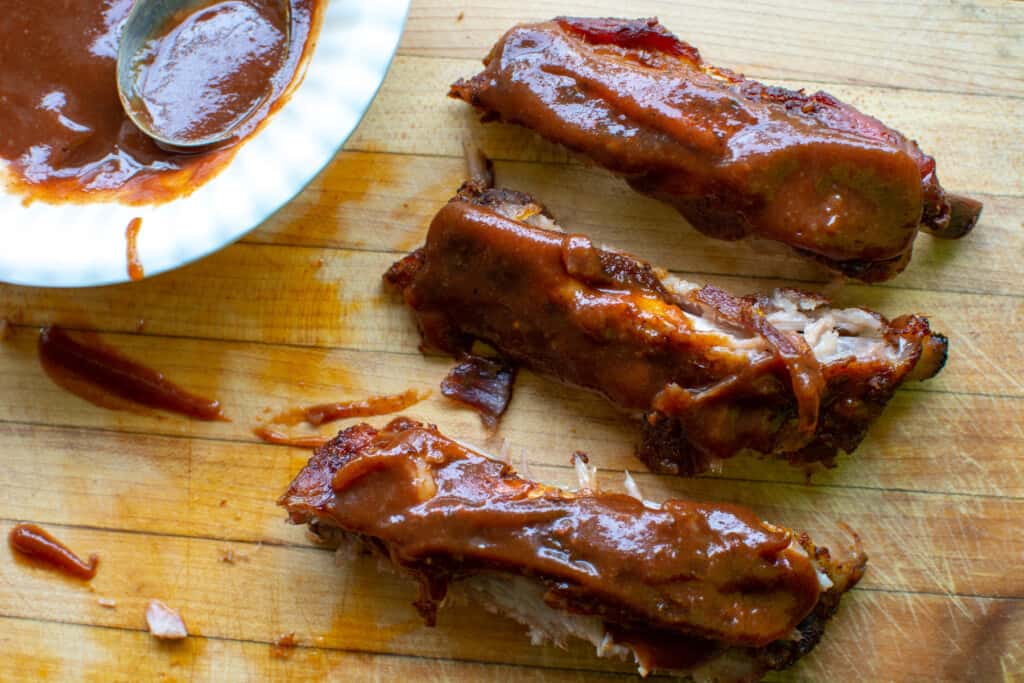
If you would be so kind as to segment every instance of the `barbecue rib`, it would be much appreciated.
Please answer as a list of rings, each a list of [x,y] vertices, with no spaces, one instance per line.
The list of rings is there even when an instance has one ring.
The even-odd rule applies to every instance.
[[[672,204],[698,229],[712,237],[731,240],[754,234],[784,243],[834,269],[867,282],[892,278],[906,266],[918,228],[947,239],[962,236],[974,226],[982,208],[978,201],[945,193],[937,179],[934,160],[901,134],[822,91],[812,95],[762,84],[703,62],[697,50],[674,36],[655,20],[565,18],[513,27],[493,48],[480,75],[453,84],[450,95],[485,111],[485,117],[524,125],[624,176],[634,189]]]
[[[483,188],[471,181],[434,217],[425,246],[393,265],[384,278],[400,289],[415,314],[425,345],[459,356],[477,340],[488,343],[511,360],[570,383],[595,390],[630,413],[644,416],[644,436],[638,453],[652,470],[689,475],[704,471],[717,459],[727,458],[744,449],[786,458],[795,463],[831,463],[838,450],[853,451],[901,382],[932,377],[944,364],[947,340],[931,332],[926,319],[909,315],[891,321],[865,309],[836,309],[822,296],[788,289],[740,299],[712,286],[699,288],[623,253],[595,247],[586,236],[563,233],[542,208],[525,193]]]
[[[570,636],[592,642],[599,656],[634,656],[640,671],[670,670],[708,681],[755,681],[768,670],[786,667],[815,646],[841,597],[862,575],[867,559],[857,546],[846,561],[835,559],[806,536],[763,522],[746,508],[674,500],[658,505],[622,494],[596,491],[590,486],[572,494],[518,477],[508,464],[483,456],[441,435],[436,428],[399,417],[381,431],[364,424],[347,429],[316,452],[279,501],[295,524],[307,524],[325,543],[355,543],[374,551],[420,582],[420,596],[416,605],[428,624],[434,625],[438,608],[452,592],[460,591],[528,626],[535,644],[546,639],[562,645]]]

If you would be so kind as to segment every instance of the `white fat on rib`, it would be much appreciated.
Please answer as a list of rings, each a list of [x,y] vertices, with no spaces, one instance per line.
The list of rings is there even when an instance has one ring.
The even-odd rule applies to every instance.
[[[853,357],[860,361],[874,361],[879,360],[891,363],[899,362],[905,349],[904,344],[894,347],[884,336],[885,328],[879,317],[860,308],[832,309],[823,299],[813,296],[803,296],[794,291],[776,290],[770,300],[771,311],[765,316],[768,322],[781,331],[796,332],[802,334],[818,361],[824,365]]]
[[[878,316],[859,308],[835,309],[830,307],[825,299],[812,295],[804,295],[792,290],[776,290],[769,301],[770,309],[766,316],[767,321],[779,331],[800,333],[823,366],[853,357],[860,361],[880,360],[895,363],[901,360],[906,348],[902,343],[895,347],[885,338],[883,322]],[[760,336],[742,337],[706,318],[687,312],[694,329],[698,331],[716,333],[731,337],[733,348],[745,350],[764,349],[766,344]],[[699,287],[669,273],[661,278],[664,286],[674,295],[682,299]]]
[[[491,573],[479,574],[453,585],[451,589],[458,594],[458,603],[468,599],[480,605],[490,612],[513,619],[526,627],[533,645],[539,645],[549,642],[564,649],[570,639],[575,638],[593,644],[597,657],[633,660],[640,676],[647,676],[650,672],[631,646],[614,641],[600,617],[568,613],[553,609],[544,600],[544,588],[532,580],[522,577]],[[730,648],[718,656],[692,669],[674,673],[687,675],[697,683],[752,680],[762,669],[745,649]]]
[[[601,617],[572,614],[551,608],[544,602],[544,588],[534,581],[523,577],[502,574],[482,573],[452,585],[450,590],[464,595],[491,612],[511,618],[527,627],[532,645],[539,645],[549,642],[564,649],[572,637],[592,643],[599,657],[613,657],[623,659],[636,658],[632,648],[616,643],[607,632]]]
[[[623,483],[626,494],[642,503],[646,508],[656,510],[661,509],[661,504],[644,498],[640,489],[630,472],[627,469],[624,473],[624,481]]]
[[[825,591],[829,590],[834,584],[828,576],[817,563],[812,561],[814,567],[816,572],[820,590]],[[808,557],[806,549],[799,543],[795,539],[791,539],[790,543],[783,551],[783,553],[791,553],[805,558]]]
[[[538,212],[529,216],[525,222],[526,222],[535,227],[548,230],[555,232],[564,233],[564,231],[554,220],[542,213]]]
[[[692,329],[697,332],[722,336],[722,345],[714,347],[721,352],[741,352],[749,356],[751,362],[757,362],[765,354],[770,353],[767,343],[761,336],[748,334],[741,330],[726,326],[709,317],[696,314],[681,308]],[[685,300],[694,292],[700,289],[700,286],[660,269],[657,273],[664,288],[679,301]]]
[[[597,470],[596,466],[588,466],[586,458],[577,453],[572,455],[572,460],[578,480],[579,488],[580,492],[592,492],[597,491],[597,481],[596,476]]]

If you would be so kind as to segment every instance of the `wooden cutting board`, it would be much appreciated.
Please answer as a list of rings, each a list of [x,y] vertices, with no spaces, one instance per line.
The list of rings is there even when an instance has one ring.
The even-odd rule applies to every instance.
[[[820,290],[829,276],[771,244],[711,242],[687,227],[673,211],[628,191],[622,182],[515,127],[479,124],[468,108],[443,97],[451,80],[472,73],[493,41],[514,22],[562,13],[656,15],[714,62],[787,87],[824,88],[913,136],[934,156],[946,188],[983,199],[986,211],[976,231],[960,243],[920,238],[911,268],[889,285],[843,285],[839,300],[888,313],[921,312],[951,338],[950,361],[938,379],[901,390],[858,452],[810,480],[783,465],[743,458],[728,462],[721,475],[692,480],[636,476],[648,497],[680,495],[748,503],[769,519],[838,542],[840,520],[859,530],[872,561],[865,579],[847,598],[818,650],[776,681],[1024,681],[1024,170],[1024,2],[629,2],[581,2],[416,0],[392,70],[366,119],[338,157],[302,195],[239,243],[182,270],[127,286],[61,292],[0,285],[0,316],[13,323],[0,349],[0,522],[3,532],[20,519],[42,523],[78,551],[100,553],[102,568],[89,586],[17,563],[4,543],[0,549],[0,680],[502,680],[617,680],[630,668],[594,658],[588,648],[531,647],[520,626],[464,606],[443,612],[437,629],[423,628],[410,604],[414,591],[409,582],[380,573],[371,560],[336,566],[332,553],[314,548],[300,529],[286,525],[275,499],[309,456],[302,450],[261,444],[251,431],[267,409],[419,388],[435,394],[408,412],[494,452],[506,438],[516,456],[523,451],[534,476],[554,484],[572,484],[568,456],[575,448],[589,451],[606,487],[619,488],[623,469],[643,470],[630,456],[635,429],[600,400],[524,372],[500,435],[489,440],[474,415],[447,402],[435,390],[450,361],[419,355],[417,334],[406,311],[379,286],[388,264],[422,240],[426,224],[463,179],[461,143],[474,139],[495,159],[499,183],[536,193],[567,226],[676,270],[689,280],[714,282],[741,292],[792,283]],[[105,340],[194,390],[221,398],[232,422],[201,424],[162,413],[108,411],[84,402],[48,382],[36,359],[37,328],[49,322],[100,331]],[[145,632],[144,606],[154,596],[181,610],[194,636],[179,644],[159,644]],[[293,631],[301,644],[288,658],[273,657],[271,642]],[[113,609],[98,605],[100,596],[117,600]]]

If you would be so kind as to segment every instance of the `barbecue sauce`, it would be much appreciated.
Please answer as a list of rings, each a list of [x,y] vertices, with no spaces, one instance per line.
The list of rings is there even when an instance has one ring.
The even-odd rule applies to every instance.
[[[5,182],[28,201],[37,199],[53,203],[117,200],[129,204],[159,203],[186,195],[218,173],[229,162],[238,146],[199,154],[183,154],[161,149],[127,119],[117,93],[115,71],[120,28],[133,4],[131,0],[15,0],[4,7],[4,18],[0,25],[0,160],[8,161]],[[286,101],[312,49],[325,0],[292,0],[292,48],[278,60],[272,77],[272,93],[238,131],[241,138],[251,134]],[[242,104],[229,98],[216,101],[208,89],[201,91],[193,111],[204,113],[197,125],[213,125],[225,111],[229,118]],[[247,82],[266,79],[236,60],[226,87],[227,92],[245,92]],[[187,93],[178,81],[173,106],[185,106]],[[221,40],[215,47],[229,48],[230,43]]]
[[[317,435],[297,436],[290,436],[269,428],[263,427],[258,427],[252,431],[258,438],[267,443],[310,449],[320,447],[329,441],[329,438]]]
[[[152,129],[165,137],[195,143],[239,125],[273,91],[275,75],[282,67],[287,56],[287,27],[279,7],[271,0],[227,0],[208,4],[193,11],[186,10],[171,19],[159,35],[147,44],[143,50],[144,58],[137,63],[138,98],[139,110]]]
[[[351,401],[319,404],[311,406],[294,408],[278,414],[271,421],[276,424],[293,426],[303,422],[315,427],[345,418],[375,416],[398,412],[412,406],[426,398],[428,394],[411,389],[399,394],[377,396]],[[314,435],[292,436],[267,427],[254,428],[254,434],[264,442],[303,448],[316,448],[325,444],[330,438]]]
[[[286,425],[294,425],[304,422],[312,426],[318,426],[346,418],[375,416],[398,412],[406,409],[425,399],[427,394],[411,389],[399,394],[375,396],[364,399],[349,401],[319,404],[311,406],[295,408],[278,414],[272,419],[274,423]]]
[[[205,421],[226,420],[219,401],[202,397],[187,391],[167,379],[163,373],[128,359],[116,351],[97,342],[86,344],[77,341],[60,327],[46,327],[40,333],[38,345],[41,365],[54,382],[84,399],[102,407],[114,409],[125,407],[125,402],[161,409]]]
[[[291,510],[294,521],[308,521],[310,513],[324,523],[375,539],[397,563],[422,577],[423,585],[432,587],[417,603],[429,621],[450,577],[494,570],[534,577],[547,587],[545,601],[572,613],[602,615],[673,632],[684,647],[688,638],[709,638],[729,645],[759,647],[788,636],[817,603],[821,589],[813,561],[790,532],[764,523],[746,508],[672,500],[656,508],[622,494],[589,491],[571,494],[520,478],[507,464],[482,456],[441,435],[435,428],[400,417],[379,432],[365,424],[351,428],[320,449],[279,502]]]
[[[11,531],[8,537],[10,546],[19,553],[53,567],[67,575],[84,580],[90,580],[95,576],[99,561],[98,555],[91,555],[88,562],[83,560],[63,544],[39,526],[32,524],[18,524]]]

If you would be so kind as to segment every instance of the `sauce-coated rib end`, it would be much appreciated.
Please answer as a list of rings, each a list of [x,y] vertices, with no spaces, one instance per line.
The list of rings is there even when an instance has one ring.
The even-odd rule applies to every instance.
[[[467,183],[433,220],[424,246],[391,267],[384,279],[400,290],[415,315],[425,345],[459,356],[481,341],[505,358],[565,382],[596,391],[630,414],[643,419],[644,435],[639,453],[651,469],[687,475],[701,473],[717,461],[747,450],[803,464],[832,461],[839,451],[852,452],[902,382],[930,378],[942,368],[947,348],[946,338],[931,331],[926,319],[912,314],[891,320],[863,308],[839,308],[820,295],[789,289],[739,297],[720,289],[686,282],[627,254],[594,245],[586,236],[563,232],[544,208],[526,194]]]
[[[822,91],[813,94],[768,86],[704,62],[697,49],[681,41],[654,20],[563,18],[512,27],[493,47],[480,74],[454,83],[449,93],[484,112],[485,118],[523,125],[625,177],[633,188],[675,206],[697,230],[721,239],[738,239],[751,234],[779,241],[839,272],[866,281],[886,280],[898,274],[908,263],[918,229],[946,238],[958,238],[975,226],[982,204],[946,193],[938,182],[934,160],[904,135]]]
[[[435,623],[438,609],[452,593],[467,594],[490,610],[507,615],[527,625],[535,642],[549,640],[561,645],[574,638],[592,642],[599,656],[634,657],[641,672],[657,670],[688,674],[697,680],[754,681],[768,670],[786,667],[816,645],[842,594],[861,577],[867,560],[858,543],[845,559],[834,558],[805,535],[761,521],[753,512],[739,506],[672,500],[659,504],[589,486],[579,492],[568,492],[524,479],[507,464],[479,454],[443,436],[436,428],[400,417],[379,431],[365,424],[347,429],[317,451],[280,500],[295,524],[307,524],[325,543],[353,543],[372,550],[421,584],[416,605],[429,625]]]

